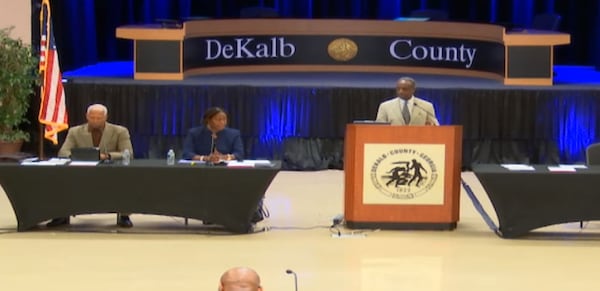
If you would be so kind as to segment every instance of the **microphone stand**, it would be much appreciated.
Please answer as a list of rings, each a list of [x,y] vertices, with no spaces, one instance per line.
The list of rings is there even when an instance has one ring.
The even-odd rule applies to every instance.
[[[212,156],[215,152],[216,148],[216,143],[215,141],[217,137],[215,133],[214,132],[211,136],[211,148],[210,152],[209,159],[206,163],[207,166],[215,166],[215,163],[211,161]]]
[[[426,113],[427,117],[428,118],[432,118],[432,121],[435,123],[432,125],[438,126],[439,124],[439,122],[434,114],[433,114],[428,110],[422,106],[417,102],[413,102],[414,106],[415,106],[421,110]]]
[[[291,269],[287,269],[286,272],[287,274],[291,274],[295,277],[294,278],[295,291],[298,291],[298,285],[297,274],[293,271]]]

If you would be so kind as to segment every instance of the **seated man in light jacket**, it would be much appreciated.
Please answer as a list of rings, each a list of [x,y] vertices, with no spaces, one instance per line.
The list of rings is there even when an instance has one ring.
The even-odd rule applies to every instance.
[[[132,145],[129,132],[127,128],[107,122],[107,117],[108,111],[107,107],[101,104],[93,104],[88,107],[86,115],[87,123],[76,126],[69,129],[66,139],[59,151],[57,156],[67,158],[71,156],[71,150],[74,148],[96,147],[100,149],[100,160],[120,160],[122,157],[122,152],[127,149],[133,157]],[[128,214],[119,214],[117,224],[122,227],[132,227],[133,225]],[[69,217],[63,217],[61,218],[56,218],[47,224],[48,228],[61,225],[69,224]]]

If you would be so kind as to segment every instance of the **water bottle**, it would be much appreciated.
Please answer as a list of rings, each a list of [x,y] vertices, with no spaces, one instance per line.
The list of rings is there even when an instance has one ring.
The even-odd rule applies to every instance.
[[[124,165],[126,166],[130,164],[131,158],[131,154],[129,150],[130,149],[124,149],[122,153],[122,165]]]
[[[167,165],[174,165],[175,163],[175,154],[173,150],[174,149],[169,149],[168,153],[167,154]]]

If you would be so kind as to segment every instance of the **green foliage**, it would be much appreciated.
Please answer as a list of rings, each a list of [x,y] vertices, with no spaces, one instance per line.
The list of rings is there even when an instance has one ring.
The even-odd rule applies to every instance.
[[[11,38],[10,34],[13,27],[0,29],[0,141],[6,141],[29,140],[29,134],[18,128],[22,124],[28,122],[26,115],[36,86],[39,82],[37,67],[38,65],[38,59],[33,55],[31,46],[22,42],[22,40]]]

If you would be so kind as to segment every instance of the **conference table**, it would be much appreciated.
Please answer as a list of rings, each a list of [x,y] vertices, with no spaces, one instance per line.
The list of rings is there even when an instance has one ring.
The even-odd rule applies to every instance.
[[[117,162],[110,164],[100,164],[96,166],[52,165],[25,165],[6,163],[0,163],[0,184],[6,193],[15,213],[18,222],[17,231],[25,231],[44,221],[57,217],[66,217],[72,215],[100,213],[133,213],[175,216],[203,220],[224,226],[227,230],[236,233],[247,233],[252,230],[251,218],[270,184],[282,166],[279,161],[270,162],[252,167],[247,166],[241,167],[210,166],[187,163],[168,166],[164,160],[133,160],[130,165],[124,166]]]
[[[596,220],[600,220],[600,191],[598,187],[600,183],[600,167],[572,168],[553,167],[551,171],[548,165],[534,165],[528,170],[510,170],[498,164],[481,164],[473,166],[473,170],[489,197],[498,217],[500,236],[507,238],[513,238],[525,235],[532,230],[546,226],[563,223]]]

